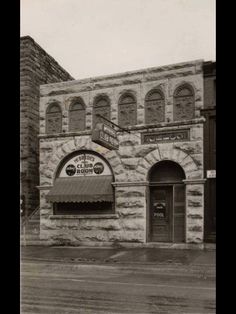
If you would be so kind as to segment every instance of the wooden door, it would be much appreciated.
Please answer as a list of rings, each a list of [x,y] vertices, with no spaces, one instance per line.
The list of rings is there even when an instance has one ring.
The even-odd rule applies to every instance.
[[[173,186],[159,187],[151,187],[150,190],[150,241],[155,242],[171,242],[172,238],[173,210]]]
[[[175,184],[174,187],[174,197],[173,207],[174,211],[173,224],[173,241],[174,243],[178,243],[185,242],[185,188],[184,184]]]

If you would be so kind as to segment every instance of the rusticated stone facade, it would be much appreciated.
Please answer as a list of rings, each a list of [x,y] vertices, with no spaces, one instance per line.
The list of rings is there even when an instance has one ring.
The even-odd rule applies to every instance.
[[[159,162],[164,160],[173,161],[183,169],[185,176],[184,182],[185,188],[185,243],[203,243],[204,205],[203,146],[203,129],[204,119],[200,115],[200,111],[203,106],[203,78],[202,69],[203,61],[199,60],[178,64],[107,76],[54,84],[42,85],[40,89],[40,187],[40,238],[48,239],[48,243],[79,245],[86,243],[145,243],[149,241],[149,177],[150,169]],[[65,158],[73,152],[84,150],[100,154],[112,168],[114,179],[113,183],[115,196],[114,213],[109,214],[79,215],[53,215],[53,204],[45,198],[53,186],[57,171]],[[91,141],[93,123],[93,107],[96,99],[101,96],[108,101],[110,108],[110,120],[118,124],[120,98],[126,93],[133,96],[136,102],[137,123],[128,127],[129,133],[118,131],[119,150],[109,150]],[[164,105],[164,122],[145,124],[145,104],[146,96],[153,90],[160,91]],[[189,104],[188,111],[193,108],[192,118],[188,120],[174,121],[173,116],[175,102],[174,98],[176,91],[182,86],[191,89],[194,104]],[[82,100],[85,107],[85,131],[70,132],[69,121],[69,106],[77,100]],[[55,103],[60,106],[62,114],[62,133],[46,134],[46,117],[49,106]],[[176,132],[184,133],[187,137],[181,138],[175,137]],[[150,141],[144,139],[145,134],[151,137]],[[158,138],[160,134],[164,135],[162,139]],[[154,141],[152,136],[156,136]]]
[[[26,215],[36,209],[39,204],[39,196],[38,190],[36,187],[39,183],[39,145],[38,141],[39,127],[39,88],[40,84],[44,84],[63,81],[73,80],[73,78],[50,56],[29,36],[23,36],[20,41],[20,155],[21,177],[21,195],[24,199],[24,206]]]

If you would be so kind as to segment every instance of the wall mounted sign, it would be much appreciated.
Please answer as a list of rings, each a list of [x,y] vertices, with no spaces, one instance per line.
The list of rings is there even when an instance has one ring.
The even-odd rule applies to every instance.
[[[216,178],[216,170],[207,170],[207,178]]]
[[[119,144],[116,131],[110,126],[106,124],[102,123],[98,123],[96,126],[96,127],[92,132],[92,141],[100,145],[112,150],[115,150],[119,148]]]
[[[151,144],[161,142],[167,142],[180,141],[184,141],[189,140],[189,130],[178,130],[174,131],[159,132],[147,133],[142,133],[142,135],[141,140],[142,144]]]
[[[76,156],[75,156],[68,161],[66,163],[63,167],[60,173],[59,177],[67,177],[88,176],[93,176],[112,175],[111,171],[109,167],[105,161],[98,156],[90,153],[81,153]]]

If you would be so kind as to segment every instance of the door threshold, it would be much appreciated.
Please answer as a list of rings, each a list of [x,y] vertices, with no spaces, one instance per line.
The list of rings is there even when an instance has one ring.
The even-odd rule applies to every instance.
[[[204,249],[204,244],[202,243],[178,243],[156,242],[149,242],[145,243],[146,248],[147,247],[154,248],[164,248],[181,249]]]

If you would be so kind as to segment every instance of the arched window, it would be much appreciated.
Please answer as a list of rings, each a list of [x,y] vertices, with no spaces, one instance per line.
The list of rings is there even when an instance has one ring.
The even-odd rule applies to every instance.
[[[145,101],[145,123],[148,124],[163,122],[165,119],[165,105],[164,98],[163,94],[160,91],[154,90],[147,94]]]
[[[73,103],[72,104],[70,107],[69,114],[69,131],[81,131],[85,130],[85,107],[82,101],[77,101]]]
[[[99,154],[95,152],[87,150],[80,150],[66,156],[59,166],[57,170],[53,186],[50,191],[46,196],[47,201],[53,202],[54,214],[63,214],[67,215],[74,214],[80,214],[84,215],[88,214],[111,214],[115,212],[114,201],[114,188],[112,184],[114,181],[114,176],[111,166],[105,158]]]
[[[184,86],[180,86],[175,92],[174,94],[174,98],[173,117],[174,121],[193,119],[195,115],[194,110],[195,112],[194,99],[194,93],[191,87],[187,85],[182,85]]]
[[[125,127],[126,127],[138,124],[137,123],[137,107],[136,100],[133,96],[129,94],[126,94],[120,97],[118,108],[118,122],[120,126]]]
[[[184,171],[180,165],[172,161],[166,160],[162,160],[154,165],[150,170],[149,177],[149,181],[153,183],[165,183],[169,182],[174,183],[178,183],[182,182],[183,179],[185,179],[185,175]]]
[[[103,123],[104,121],[99,115],[103,116],[104,117],[109,120],[110,120],[110,105],[108,99],[105,97],[100,97],[95,100],[93,111],[93,128],[95,128],[96,124],[99,123]]]
[[[46,133],[50,134],[53,133],[58,133],[62,132],[62,115],[60,106],[56,103],[52,103],[48,108],[46,114]]]

